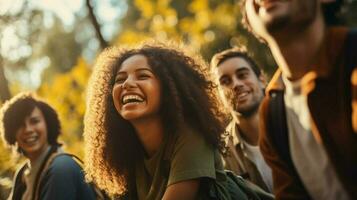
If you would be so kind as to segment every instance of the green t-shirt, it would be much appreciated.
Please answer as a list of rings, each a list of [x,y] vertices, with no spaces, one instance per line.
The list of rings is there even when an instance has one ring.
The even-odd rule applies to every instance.
[[[137,195],[140,200],[158,200],[162,198],[167,187],[170,185],[183,181],[205,177],[206,178],[216,179],[217,175],[221,174],[223,170],[222,162],[217,150],[216,150],[209,144],[206,141],[202,136],[192,129],[186,127],[181,130],[183,131],[178,131],[177,136],[167,146],[169,139],[165,140],[159,150],[151,158],[143,160],[142,162],[137,164],[135,172],[136,178]],[[171,153],[170,160],[165,166],[169,165],[169,171],[165,167],[164,161],[165,152],[169,151],[171,147]],[[168,171],[166,175],[164,171]]]

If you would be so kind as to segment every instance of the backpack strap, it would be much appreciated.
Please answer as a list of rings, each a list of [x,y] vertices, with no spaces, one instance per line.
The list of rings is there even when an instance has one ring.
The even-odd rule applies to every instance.
[[[22,165],[22,166],[16,173],[12,190],[8,199],[11,200],[19,200],[21,199],[23,194],[26,190],[26,186],[23,175],[24,175],[25,170],[28,168],[27,163],[26,163]]]
[[[57,152],[58,146],[54,145],[56,146],[51,146],[49,151],[46,156],[43,162],[42,162],[35,179],[32,197],[31,199],[34,200],[38,199],[39,195],[39,184],[42,177],[41,176],[44,169],[46,168],[48,161],[52,154],[55,154],[53,153]]]
[[[286,120],[286,115],[284,103],[284,91],[273,91],[269,93],[270,97],[268,111],[268,131],[269,137],[276,148],[277,152],[285,162],[292,166],[293,166],[290,154],[289,144],[288,137],[288,130]],[[351,29],[348,34],[346,39],[345,54],[345,64],[347,68],[346,75],[349,79],[353,70],[357,65],[357,29]]]
[[[73,154],[63,152],[59,152],[61,153],[58,153],[52,157],[51,158],[49,161],[49,164],[51,164],[53,160],[59,156],[66,155],[64,156],[69,156],[73,158],[73,160],[75,160],[80,167],[82,169],[83,169],[84,163],[79,157]],[[102,200],[109,199],[109,198],[104,191],[101,190],[92,182],[87,183],[91,186],[94,191],[97,200]]]
[[[291,160],[290,152],[288,136],[288,132],[284,100],[284,91],[273,91],[268,95],[270,95],[268,111],[268,128],[267,126],[268,132],[268,137],[271,141],[280,157],[291,167],[293,167],[292,158]]]
[[[351,76],[351,74],[354,68],[356,67],[357,63],[357,28],[353,29],[352,29],[348,32],[345,44],[346,44],[345,49],[345,65],[347,68],[347,72],[346,70],[347,75]]]
[[[347,90],[347,95],[346,97],[349,101],[352,100],[351,87],[351,76],[354,69],[357,65],[357,28],[353,29],[351,29],[348,33],[345,41],[344,58],[344,64],[345,68],[344,72],[345,88],[349,88]]]
[[[58,146],[52,146],[50,150],[41,166],[40,170],[36,176],[34,188],[33,192],[34,191],[32,199],[35,200],[39,199],[41,184],[42,179],[44,175],[43,171],[48,169],[56,157],[60,156],[64,156],[63,155],[71,157],[80,167],[82,170],[83,168],[84,162],[77,156],[73,154],[62,152],[58,152]],[[88,183],[93,189],[95,193],[96,197],[96,199],[101,200],[108,199],[110,198],[93,183],[91,182],[89,183]]]
[[[292,175],[296,180],[296,184],[307,194],[306,190],[297,172],[292,160],[290,152],[289,141],[289,135],[288,131],[286,113],[285,109],[284,96],[284,91],[271,91],[270,95],[268,111],[267,135],[270,140],[275,148],[276,152],[279,156],[287,165],[291,169]]]

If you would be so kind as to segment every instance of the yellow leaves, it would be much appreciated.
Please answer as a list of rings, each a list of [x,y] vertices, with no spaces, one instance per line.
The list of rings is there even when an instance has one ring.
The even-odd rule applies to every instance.
[[[170,12],[170,10],[173,11],[173,10],[169,8],[169,2],[170,4],[171,0],[157,0],[156,6],[157,10],[156,8],[156,13],[158,13],[164,15],[164,16],[168,14],[170,14],[166,12]]]
[[[136,43],[144,40],[149,38],[151,37],[147,34],[142,32],[138,32],[131,30],[127,30],[123,32],[122,32],[118,38],[117,37],[117,42],[114,43],[118,45],[127,44],[134,44]]]
[[[153,33],[157,37],[161,38],[167,33],[171,33],[175,32],[175,27],[178,21],[177,16],[175,9],[171,8],[170,5],[171,0],[158,0],[154,1],[142,0],[135,0],[135,4],[138,10],[140,11],[143,18],[137,20],[136,25],[137,30],[144,30],[144,28],[148,27],[149,31]],[[128,33],[123,33],[126,34]]]
[[[134,3],[135,6],[140,10],[143,17],[146,18],[151,18],[153,16],[154,12],[154,3],[150,0],[135,0]]]
[[[10,170],[10,171],[13,170],[14,172],[14,164],[12,159],[11,158],[11,153],[10,149],[6,148],[4,143],[2,139],[0,139],[0,173],[0,179],[2,175],[1,173]]]
[[[223,29],[230,30],[235,29],[237,24],[240,20],[240,18],[239,18],[234,14],[235,10],[233,6],[226,4],[220,4],[214,11],[212,17],[211,16],[212,23]]]
[[[208,0],[194,0],[189,6],[188,10],[193,13],[199,12],[203,10],[209,10],[209,4]]]
[[[148,19],[154,18],[152,17],[155,15],[161,15],[165,16],[172,15],[173,12],[175,12],[175,10],[169,7],[171,0],[155,0],[157,1],[149,0],[135,0],[134,3],[134,4],[141,13],[142,17]]]
[[[51,83],[43,83],[39,89],[38,94],[45,99],[57,110],[62,126],[62,134],[61,138],[68,144],[71,144],[80,139],[81,137],[83,125],[83,118],[85,110],[85,93],[88,79],[90,75],[90,70],[88,65],[83,58],[79,58],[76,65],[69,72],[62,74],[55,75]]]
[[[177,7],[177,2],[172,2],[172,0],[135,0],[134,4],[141,13],[141,17],[136,20],[133,27],[125,30],[118,36],[116,44],[129,44],[138,42],[150,38],[154,38],[160,40],[172,39],[173,38],[182,40],[196,49],[199,50],[203,44],[212,42],[218,37],[216,30],[218,28],[229,35],[235,31],[237,23],[235,5],[226,1],[219,2],[215,7],[210,8],[210,0],[195,0],[188,2],[182,2],[185,6],[181,7]],[[186,14],[182,15],[184,12],[192,14]],[[181,18],[178,17],[180,12]]]
[[[209,11],[205,10],[201,11],[200,11],[196,13],[195,18],[196,22],[200,27],[202,29],[208,28],[210,26],[211,22],[211,13]]]

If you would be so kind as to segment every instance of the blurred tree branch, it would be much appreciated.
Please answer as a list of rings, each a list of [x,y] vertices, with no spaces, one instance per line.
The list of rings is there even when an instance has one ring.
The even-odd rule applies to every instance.
[[[1,55],[0,56],[0,100],[3,102],[11,98],[11,94],[9,88],[8,82],[5,76],[5,70],[3,64],[3,59]]]
[[[103,49],[107,47],[108,47],[108,43],[104,38],[100,28],[100,25],[94,13],[94,10],[90,0],[86,0],[86,7],[87,7],[90,20],[95,30],[96,36],[100,43],[100,47]]]

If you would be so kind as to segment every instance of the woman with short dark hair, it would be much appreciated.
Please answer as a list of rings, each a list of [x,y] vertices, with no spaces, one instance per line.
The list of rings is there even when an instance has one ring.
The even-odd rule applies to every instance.
[[[27,158],[26,162],[16,173],[12,190],[9,199],[12,200],[24,200],[53,199],[64,200],[95,199],[95,195],[93,190],[84,180],[84,175],[80,166],[69,154],[65,154],[60,147],[61,146],[57,139],[60,133],[61,128],[57,113],[49,104],[30,93],[20,93],[5,103],[0,110],[0,132],[6,144],[14,148],[19,153]]]

